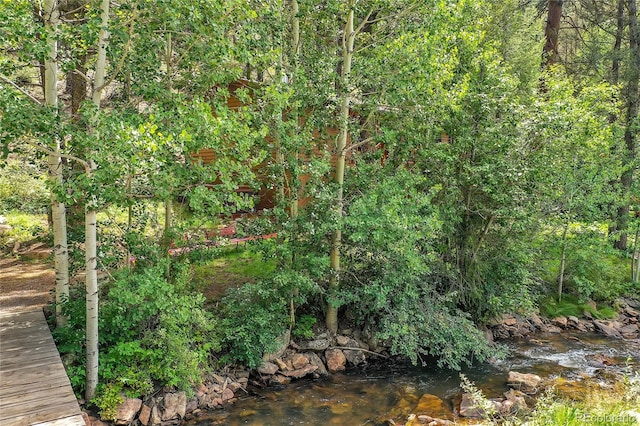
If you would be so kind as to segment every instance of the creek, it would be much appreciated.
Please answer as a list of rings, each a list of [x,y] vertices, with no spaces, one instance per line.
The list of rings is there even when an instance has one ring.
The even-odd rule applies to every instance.
[[[211,412],[185,423],[190,426],[237,425],[376,425],[389,418],[403,419],[426,393],[434,396],[434,417],[449,416],[461,394],[459,372],[433,367],[417,367],[409,365],[385,365],[376,363],[364,368],[333,375],[326,379],[313,381],[301,380],[281,388],[255,389],[228,408]],[[508,389],[506,383],[508,372],[534,373],[545,379],[560,377],[577,381],[601,381],[602,373],[623,371],[632,368],[637,370],[640,363],[640,341],[612,339],[599,334],[566,332],[559,334],[535,334],[526,339],[502,342],[510,350],[504,359],[488,363],[477,364],[462,371],[488,398],[499,397]]]

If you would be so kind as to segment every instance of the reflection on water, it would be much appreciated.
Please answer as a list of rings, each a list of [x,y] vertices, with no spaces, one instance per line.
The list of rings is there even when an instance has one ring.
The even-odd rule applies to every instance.
[[[240,398],[236,404],[223,410],[217,410],[185,424],[192,426],[233,425],[376,425],[391,417],[401,419],[414,409],[423,395],[430,394],[442,399],[446,410],[454,411],[453,402],[460,393],[458,372],[431,367],[425,367],[376,365],[344,374],[336,374],[325,380],[295,382],[285,388],[257,390],[254,394]],[[506,389],[507,372],[511,370],[538,374],[544,377],[594,374],[599,368],[603,368],[600,357],[604,356],[622,368],[629,360],[636,365],[640,362],[640,346],[638,342],[607,339],[601,335],[587,334],[545,334],[527,340],[506,342],[511,352],[509,358],[491,363],[476,365],[462,372],[490,398],[500,396]]]

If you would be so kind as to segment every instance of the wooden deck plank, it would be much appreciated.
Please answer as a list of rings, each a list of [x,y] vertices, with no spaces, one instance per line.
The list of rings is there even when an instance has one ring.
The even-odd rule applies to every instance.
[[[0,424],[22,426],[30,425],[53,426],[67,425],[78,426],[85,424],[76,399],[56,348],[42,311],[41,310],[22,313],[0,313]]]

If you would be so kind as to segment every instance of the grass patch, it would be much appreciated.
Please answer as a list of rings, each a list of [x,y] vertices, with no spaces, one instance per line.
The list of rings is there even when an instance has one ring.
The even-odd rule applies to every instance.
[[[46,241],[51,237],[46,214],[39,214],[25,213],[14,211],[4,214],[7,224],[12,228],[0,233],[0,252],[5,253],[10,253],[17,242],[22,246],[28,243],[36,241]]]
[[[616,310],[609,306],[603,306],[599,308],[595,308],[591,305],[587,303],[581,302],[575,297],[570,295],[565,295],[560,302],[553,298],[546,298],[541,301],[540,306],[542,313],[549,318],[553,318],[562,316],[567,317],[567,316],[584,317],[588,314],[597,319],[608,319],[613,318],[617,315]]]
[[[640,402],[640,376],[636,373],[626,377],[611,388],[597,388],[587,393],[582,401],[578,401],[563,399],[549,391],[539,399],[530,420],[523,424],[534,426],[581,426],[585,425],[608,426],[628,426],[640,424],[638,409]]]
[[[221,257],[212,260],[202,265],[194,265],[193,270],[193,279],[196,287],[200,289],[209,301],[216,301],[220,300],[228,288],[236,288],[241,286],[246,283],[255,283],[256,281],[266,279],[274,274],[276,267],[276,262],[272,260],[264,260],[259,254],[249,250],[230,249],[222,252]]]

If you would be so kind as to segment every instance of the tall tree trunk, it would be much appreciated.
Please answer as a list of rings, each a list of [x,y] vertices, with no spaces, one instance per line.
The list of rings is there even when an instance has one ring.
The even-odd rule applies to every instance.
[[[628,239],[627,231],[629,219],[629,196],[632,185],[635,166],[634,165],[637,154],[636,141],[638,137],[637,123],[638,119],[639,103],[640,59],[640,28],[638,27],[637,4],[636,0],[628,0],[630,62],[626,92],[627,100],[626,104],[625,143],[626,150],[625,161],[626,168],[621,177],[620,182],[623,192],[624,204],[618,208],[616,228],[620,232],[614,246],[622,251],[627,249]]]
[[[98,342],[98,306],[99,298],[97,276],[97,211],[96,200],[89,197],[87,201],[85,216],[85,241],[86,251],[85,255],[86,275],[86,349],[87,353],[86,368],[86,382],[85,397],[86,401],[91,401],[95,396],[98,380],[99,353]],[[110,0],[102,0],[100,8],[101,26],[98,39],[98,47],[93,85],[92,100],[96,107],[100,109],[100,103],[105,81],[107,47],[109,36],[108,28]],[[89,178],[93,173],[97,165],[90,159],[86,172]]]
[[[570,223],[568,219],[564,227],[562,238],[561,257],[558,280],[557,297],[559,303],[562,299],[563,290],[564,284],[564,279],[566,264],[567,240],[567,236]]]
[[[553,65],[559,61],[558,46],[558,38],[562,13],[563,0],[548,0],[548,12],[545,33],[545,44],[543,48],[543,64],[546,66]]]
[[[342,63],[340,79],[341,99],[341,105],[339,115],[340,130],[336,146],[336,163],[334,177],[334,181],[337,185],[337,193],[335,203],[336,214],[339,222],[343,216],[344,212],[343,198],[347,140],[349,131],[350,93],[350,77],[354,48],[355,37],[353,1],[350,1],[347,19],[342,38]],[[329,296],[335,294],[339,288],[340,262],[340,252],[342,237],[341,223],[338,223],[338,227],[333,233],[331,241],[330,264],[332,271],[329,286]],[[338,323],[338,309],[329,302],[327,309],[325,322],[328,329],[333,334],[337,333]]]
[[[616,18],[616,31],[612,56],[612,64],[610,81],[613,86],[617,86],[619,82],[620,70],[620,55],[624,31],[626,24],[624,19],[625,1],[627,0],[618,0]],[[611,236],[615,235],[617,231],[617,210],[616,213],[612,213],[612,219],[609,224],[608,235]],[[619,118],[617,113],[611,113],[609,119],[610,123],[615,123]],[[611,182],[611,186],[616,186],[618,182],[617,180]],[[616,246],[616,242],[614,242],[614,247]]]
[[[54,244],[54,251],[56,307],[56,323],[58,327],[66,324],[66,319],[62,312],[62,303],[69,299],[69,265],[66,220],[66,208],[64,203],[58,201],[53,193],[51,197]],[[59,13],[57,0],[46,0],[43,5],[44,23],[47,39],[48,51],[44,63],[44,86],[45,104],[53,109],[58,109],[57,81],[58,66],[57,59],[57,34],[59,26]],[[49,178],[54,186],[62,184],[63,180],[63,165],[60,155],[60,138],[56,133],[54,143],[53,152],[48,158]]]

